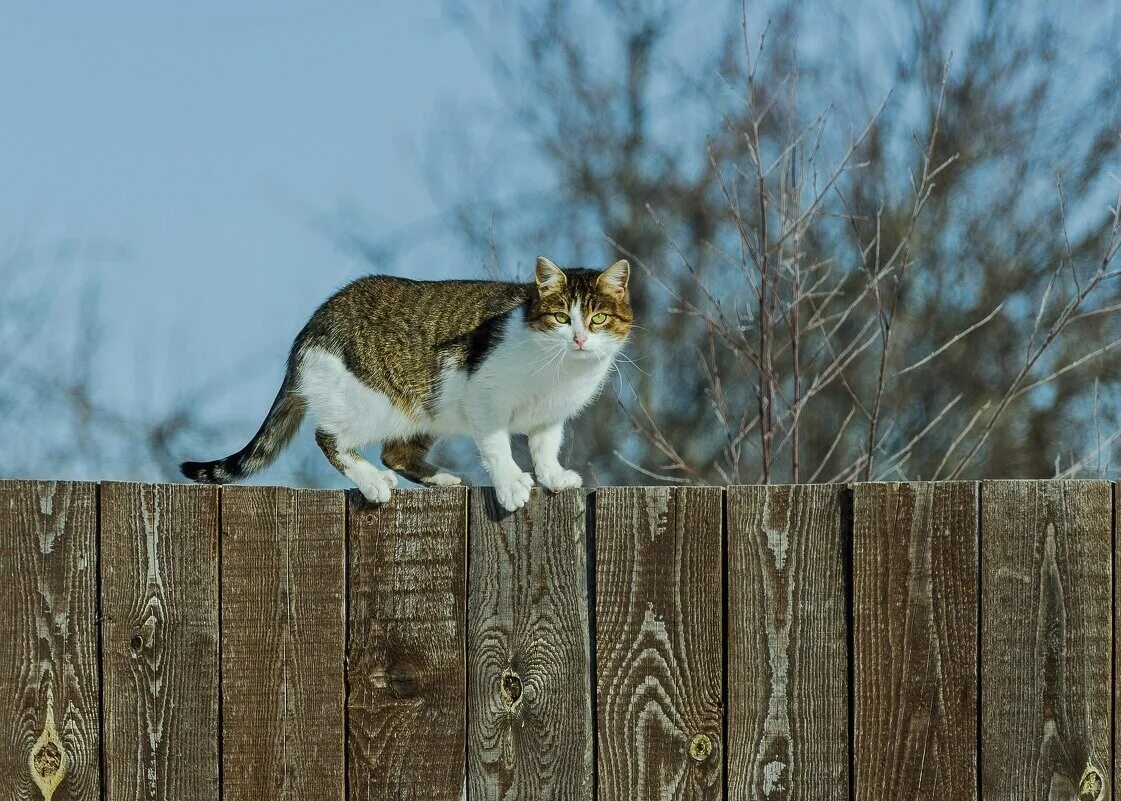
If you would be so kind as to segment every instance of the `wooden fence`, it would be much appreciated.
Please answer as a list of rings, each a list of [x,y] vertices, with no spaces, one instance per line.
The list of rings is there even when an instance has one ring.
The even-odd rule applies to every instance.
[[[0,799],[212,801],[218,799],[598,799],[604,801],[659,799],[1080,799],[1108,798],[1113,777],[1114,488],[1107,482],[1016,482],[717,488],[607,488],[593,493],[536,494],[528,508],[512,515],[497,515],[489,490],[437,489],[400,492],[379,508],[340,492],[269,488],[0,481]]]

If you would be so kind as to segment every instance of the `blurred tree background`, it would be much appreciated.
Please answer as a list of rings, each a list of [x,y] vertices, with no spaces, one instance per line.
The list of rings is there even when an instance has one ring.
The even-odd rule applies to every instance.
[[[1117,212],[1121,170],[1121,46],[1111,25],[1111,0],[1078,2],[1079,9],[997,0],[889,0],[859,7],[827,2],[717,3],[529,0],[488,5],[449,2],[443,13],[471,44],[494,83],[497,107],[457,109],[432,131],[424,179],[449,208],[439,219],[388,237],[342,217],[323,221],[324,233],[374,270],[403,269],[416,240],[450,235],[465,271],[526,280],[538,252],[565,264],[604,265],[623,254],[632,260],[638,331],[607,392],[573,427],[567,460],[597,483],[782,481],[1115,474],[1109,459],[1120,424]],[[25,463],[17,452],[0,456],[3,475],[63,471],[74,449],[126,454],[143,442],[145,479],[171,478],[178,458],[224,451],[255,429],[255,419],[213,420],[200,413],[196,395],[148,416],[100,408],[89,365],[98,359],[93,325],[62,352],[36,365],[0,364],[0,432],[46,410],[71,424],[47,462]],[[10,256],[0,302],[0,331],[8,342],[36,334],[37,298],[22,254]],[[287,462],[290,479],[311,485],[338,480],[305,441]],[[441,455],[470,472],[471,450],[452,445]],[[199,386],[199,396],[222,383],[217,375]]]
[[[608,400],[579,424],[575,462],[591,461],[612,482],[643,478],[603,456],[610,452],[669,479],[757,481],[765,475],[758,395],[773,394],[769,479],[790,481],[798,442],[799,478],[922,477],[957,475],[1047,476],[1081,461],[1091,471],[1107,461],[1091,451],[1116,428],[1117,358],[1107,351],[1029,391],[1022,390],[1118,340],[1117,279],[1106,276],[1071,311],[1059,337],[1016,379],[1048,330],[1102,268],[1109,272],[1121,146],[1121,47],[1110,31],[1085,25],[1085,19],[1108,18],[1108,3],[1072,9],[1005,1],[884,2],[878,14],[837,3],[727,4],[705,16],[679,3],[606,1],[507,5],[483,18],[466,4],[451,9],[509,103],[502,114],[458,125],[452,137],[480,144],[459,177],[456,211],[464,244],[484,260],[541,251],[596,265],[624,253],[646,265],[634,278],[642,325],[616,388],[620,410]],[[869,271],[883,271],[882,302],[899,293],[891,331],[871,471],[867,460],[883,345]],[[541,165],[541,185],[508,196],[501,154],[522,150]],[[792,308],[827,321],[857,303],[841,325],[806,337],[797,367],[789,344]],[[864,343],[870,318],[872,342],[808,402],[795,404],[795,375],[806,388],[855,342]],[[915,371],[891,378],[1000,309],[988,322]],[[926,158],[935,175],[919,217],[911,220]],[[770,310],[759,313],[760,264],[770,255]],[[761,371],[758,331],[769,324],[778,346]],[[710,41],[700,58],[680,42],[699,35]],[[783,227],[786,203],[810,215]],[[819,298],[791,288],[797,269]],[[981,435],[1012,385],[1015,396]],[[854,141],[857,149],[837,175],[834,171]],[[883,269],[902,242],[892,270]],[[937,421],[910,450],[906,445]]]

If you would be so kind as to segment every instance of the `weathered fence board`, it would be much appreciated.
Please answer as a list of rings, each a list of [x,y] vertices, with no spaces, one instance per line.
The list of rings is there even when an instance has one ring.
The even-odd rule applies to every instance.
[[[722,797],[722,491],[717,488],[608,488],[598,491],[595,504],[598,745],[599,801],[634,801],[638,799],[718,799]]]
[[[934,799],[977,801],[1104,801],[1111,796],[1121,730],[1113,717],[1121,655],[1114,638],[1121,605],[1115,527],[1121,487],[1099,480],[702,488],[605,488],[594,493],[534,491],[527,507],[512,514],[499,511],[490,489],[403,490],[385,505],[369,505],[356,493],[269,488],[0,481],[0,798],[20,801],[217,801],[312,798],[411,801],[662,801],[668,799],[751,801]]]
[[[98,801],[101,791],[99,723],[99,666],[97,650],[97,485],[65,482],[0,482],[0,612],[4,619],[0,626],[0,736],[4,752],[0,757],[0,798],[22,801],[53,796],[55,801]]]
[[[977,794],[976,762],[977,634],[978,599],[977,492],[975,484],[949,483],[941,484],[860,484],[855,487],[853,521],[855,731],[853,744],[855,801],[880,801],[884,799],[975,799]]]
[[[466,705],[465,648],[466,492],[461,487],[395,493],[389,504],[369,506],[355,492],[350,495],[349,748],[350,798],[374,801],[390,798],[402,801],[461,801],[465,787]]]
[[[345,799],[344,727],[345,596],[345,501],[343,492],[262,487],[225,487],[222,492],[222,649],[223,775],[225,799]]]
[[[729,801],[848,801],[848,764],[847,645],[842,502],[845,490],[836,486],[730,487],[727,492],[727,781]]]
[[[107,483],[101,486],[101,614],[105,799],[112,801],[217,801],[220,794],[218,764],[218,489],[211,487]]]
[[[491,489],[474,489],[471,494],[467,647],[468,659],[468,736],[469,794],[472,801],[532,801],[545,798],[560,801],[593,801],[593,758],[584,494],[573,490],[552,496],[535,489],[532,504],[510,515],[498,509]]]
[[[985,482],[982,486],[982,601],[980,670],[982,678],[982,793],[989,799],[1093,799],[1105,796],[1104,784],[1111,774],[1112,620],[1112,509],[1110,484],[1103,482],[1008,482]]]

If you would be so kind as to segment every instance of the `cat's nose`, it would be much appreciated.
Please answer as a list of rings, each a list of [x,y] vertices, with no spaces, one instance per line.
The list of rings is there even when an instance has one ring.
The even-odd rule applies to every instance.
[[[574,333],[573,339],[578,349],[583,349],[585,343],[587,339],[587,334],[580,332],[582,333]]]

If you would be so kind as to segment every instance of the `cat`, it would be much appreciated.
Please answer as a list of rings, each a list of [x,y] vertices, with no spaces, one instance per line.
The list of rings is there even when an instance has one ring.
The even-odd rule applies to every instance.
[[[472,437],[494,486],[497,502],[510,512],[527,504],[534,481],[512,458],[510,434],[526,434],[538,482],[552,491],[582,487],[582,476],[559,463],[564,424],[596,397],[630,333],[633,319],[629,296],[630,265],[623,259],[601,271],[561,267],[542,256],[536,262],[535,281],[527,284],[472,280],[419,281],[387,276],[369,276],[356,280],[323,303],[297,337],[291,349],[285,379],[261,428],[243,449],[221,460],[181,464],[183,475],[199,483],[225,483],[242,479],[270,465],[294,437],[307,411],[317,420],[316,441],[330,463],[353,483],[370,502],[386,503],[399,475],[430,487],[458,485],[462,479],[427,462],[427,453],[438,437],[464,435]],[[370,444],[381,443],[384,471],[367,461],[358,450]]]

